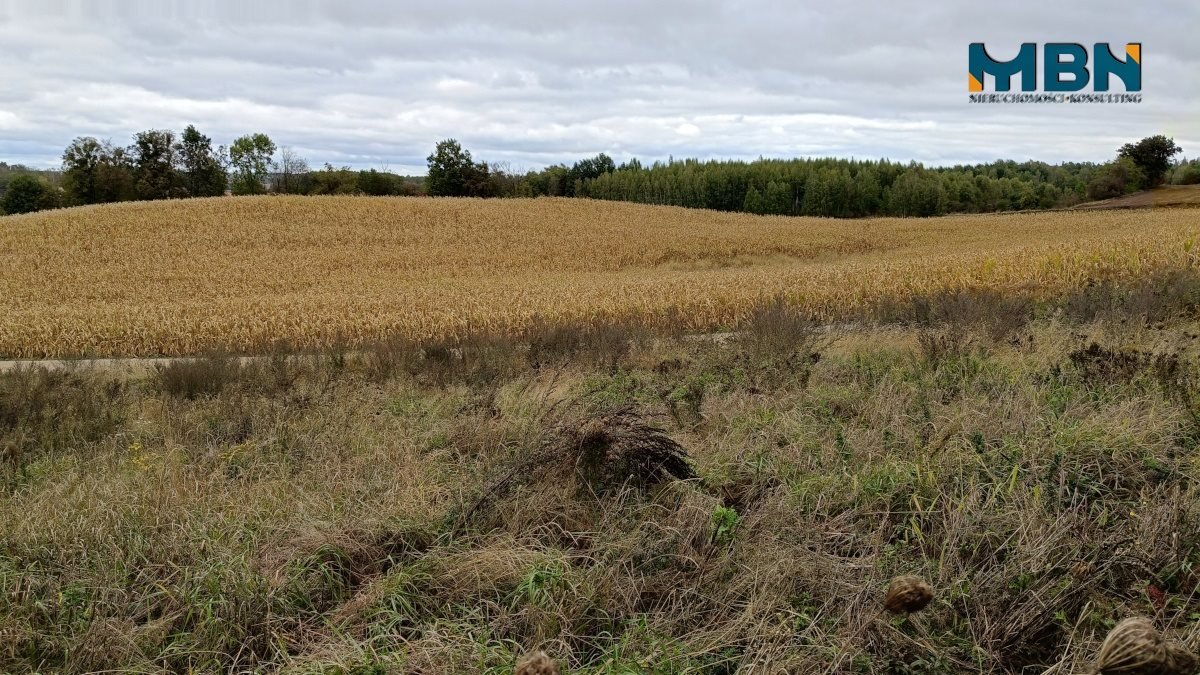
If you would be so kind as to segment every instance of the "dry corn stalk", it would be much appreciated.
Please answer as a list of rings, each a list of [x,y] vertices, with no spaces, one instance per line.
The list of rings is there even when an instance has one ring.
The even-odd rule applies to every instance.
[[[246,197],[101,205],[0,218],[0,357],[191,354],[214,350],[260,351],[282,342],[299,347],[366,344],[386,338],[437,339],[484,331],[518,331],[536,318],[588,325],[620,318],[651,322],[669,314],[685,328],[700,329],[735,323],[764,298],[783,294],[817,320],[835,320],[882,301],[971,286],[1003,292],[1054,293],[1098,278],[1135,276],[1191,264],[1185,243],[1196,238],[1195,211],[1179,209],[847,220],[771,217],[601,201],[558,199],[513,200],[329,197]]]

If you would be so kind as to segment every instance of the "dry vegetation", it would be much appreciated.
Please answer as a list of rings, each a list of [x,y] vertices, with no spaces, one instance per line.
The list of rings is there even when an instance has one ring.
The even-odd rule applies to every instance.
[[[1200,279],[1189,273],[1127,286],[1099,283],[1040,305],[985,292],[937,294],[885,312],[913,322],[824,332],[781,302],[756,307],[742,332],[719,341],[616,327],[592,332],[553,326],[518,343],[495,339],[379,345],[366,351],[240,361],[215,358],[176,362],[148,375],[27,370],[0,375],[0,448],[4,448],[0,510],[0,672],[511,673],[522,655],[544,650],[568,673],[1082,673],[1099,664],[1174,663],[1185,674],[1200,641],[1200,347],[1196,340]],[[531,656],[520,672],[553,673],[555,665]]]
[[[1130,278],[1196,263],[1197,218],[1194,210],[957,216],[923,220],[873,219],[854,221],[754,216],[584,200],[468,200],[266,197],[139,203],[88,207],[0,219],[0,355],[16,357],[189,354],[207,351],[263,352],[282,343],[308,348],[367,344],[397,336],[424,339],[519,331],[542,324],[604,325],[613,319],[699,329],[736,325],[764,297],[783,295],[816,319],[854,318],[881,305],[945,289],[976,288],[1039,298],[1097,280]]]
[[[1135,672],[1193,675],[1200,641],[1200,281],[1194,211],[1066,213],[864,221],[765,218],[576,200],[509,201],[261,198],[93,207],[0,220],[0,343],[5,354],[177,354],[220,347],[264,352],[265,357],[176,359],[138,372],[20,367],[0,375],[0,672],[514,673],[630,674],[841,673],[916,675]],[[736,325],[738,332],[697,335],[690,328]],[[323,349],[272,352],[282,342]]]

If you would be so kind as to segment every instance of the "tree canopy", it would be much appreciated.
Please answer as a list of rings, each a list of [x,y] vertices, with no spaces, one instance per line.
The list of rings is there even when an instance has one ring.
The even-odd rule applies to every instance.
[[[272,158],[277,149],[275,143],[265,134],[257,133],[237,138],[230,147],[229,152],[230,162],[234,170],[233,186],[232,190],[235,195],[260,194],[266,191],[266,178],[274,166]]]
[[[228,183],[226,169],[228,161],[223,147],[213,150],[211,139],[198,131],[194,125],[189,125],[182,133],[176,151],[183,184],[189,196],[200,197],[220,196],[224,194]]]
[[[475,163],[469,151],[465,150],[456,139],[446,139],[436,144],[434,152],[428,156],[428,172],[425,185],[427,193],[432,196],[472,196],[479,197],[490,196],[489,183],[489,168],[486,163]]]
[[[13,177],[27,173],[40,179],[42,201],[30,197],[39,188],[25,180],[11,198],[14,210],[32,203],[75,205],[127,200],[223,195],[229,186],[236,195],[261,193],[465,196],[472,197],[580,197],[776,215],[800,215],[849,218],[877,215],[918,216],[1071,206],[1086,199],[1106,199],[1170,181],[1177,184],[1200,184],[1200,160],[1174,160],[1181,150],[1172,139],[1160,134],[1123,145],[1114,160],[1103,164],[996,161],[983,164],[928,168],[918,163],[830,158],[764,159],[744,161],[684,159],[644,163],[633,157],[619,164],[604,152],[573,162],[518,174],[507,165],[479,161],[455,139],[439,141],[427,159],[427,177],[403,177],[383,169],[356,170],[327,164],[315,171],[291,147],[280,148],[262,132],[241,136],[226,150],[190,125],[178,136],[170,130],[148,130],[136,134],[128,148],[87,136],[74,139],[63,152],[61,173],[0,164],[0,196]]]
[[[1161,184],[1171,166],[1171,162],[1174,155],[1181,153],[1182,149],[1175,144],[1174,140],[1162,135],[1157,135],[1145,138],[1135,143],[1127,143],[1119,149],[1119,157],[1131,159],[1143,172],[1145,180],[1145,187],[1151,187]]]
[[[33,175],[21,175],[12,179],[0,199],[0,214],[15,214],[28,213],[57,206],[57,201],[54,189]]]

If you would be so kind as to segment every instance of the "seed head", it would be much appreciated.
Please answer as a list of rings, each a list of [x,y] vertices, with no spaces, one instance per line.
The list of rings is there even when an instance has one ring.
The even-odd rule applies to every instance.
[[[524,656],[518,663],[515,671],[515,675],[559,675],[559,669],[556,663],[543,651],[540,650]]]
[[[1078,580],[1082,580],[1091,576],[1094,572],[1094,566],[1089,562],[1081,560],[1073,564],[1070,570],[1071,576]]]
[[[887,611],[896,614],[917,612],[925,608],[931,601],[933,597],[933,589],[923,578],[913,575],[903,575],[893,579],[886,594],[884,606]]]
[[[1185,645],[1181,642],[1173,640],[1165,644],[1165,661],[1162,671],[1165,675],[1194,675],[1200,667],[1200,661],[1194,653]]]
[[[1150,620],[1142,617],[1127,618],[1117,624],[1109,633],[1101,647],[1097,663],[1097,671],[1102,675],[1149,675],[1162,673],[1167,659],[1167,649],[1160,635]]]

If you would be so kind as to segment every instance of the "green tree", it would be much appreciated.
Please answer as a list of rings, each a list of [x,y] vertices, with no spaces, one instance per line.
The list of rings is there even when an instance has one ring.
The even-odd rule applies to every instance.
[[[228,183],[226,168],[227,162],[223,147],[216,150],[212,149],[211,139],[198,131],[194,125],[189,125],[181,135],[180,140],[176,147],[176,155],[180,170],[183,187],[188,196],[203,197],[220,196],[224,194]]]
[[[311,194],[322,195],[353,194],[359,190],[357,173],[347,166],[336,168],[327,162],[322,169],[311,172],[313,183]]]
[[[563,196],[563,188],[569,169],[562,165],[554,165],[537,172],[529,172],[524,176],[524,181],[529,187],[534,196]]]
[[[1087,198],[1094,200],[1115,198],[1142,188],[1146,183],[1146,177],[1140,166],[1132,159],[1128,157],[1122,157],[1100,168],[1087,186]]]
[[[49,199],[48,195],[52,195],[51,188],[35,177],[30,175],[21,175],[14,178],[8,185],[0,200],[0,213],[7,214],[17,214],[34,212],[48,207]]]
[[[605,174],[616,170],[616,164],[607,154],[600,153],[594,157],[585,159],[575,163],[568,172],[566,183],[568,193],[567,196],[587,196],[586,191],[587,183]]]
[[[96,176],[96,189],[99,202],[106,203],[135,200],[137,196],[132,163],[125,149],[106,142],[103,147],[103,161],[99,164]]]
[[[761,194],[753,185],[747,189],[741,210],[745,212],[756,214],[762,214],[766,213],[766,204]]]
[[[803,203],[803,214],[811,216],[831,216],[836,212],[837,187],[835,183],[835,173],[832,169],[822,168],[811,173],[807,181]]]
[[[819,169],[812,174],[806,186],[803,208],[806,215],[837,217],[846,217],[861,215],[857,188],[847,169],[832,166]]]
[[[386,171],[378,171],[373,169],[358,172],[356,183],[358,191],[366,195],[377,196],[400,194],[400,177]]]
[[[891,187],[889,198],[889,209],[894,215],[924,217],[940,215],[946,212],[948,199],[939,174],[923,169],[918,164],[901,175]]]
[[[1173,183],[1179,185],[1193,185],[1200,184],[1200,160],[1194,160],[1190,162],[1183,162],[1174,173]]]
[[[1163,135],[1157,135],[1145,138],[1137,142],[1124,145],[1119,151],[1119,157],[1131,159],[1141,170],[1144,175],[1145,184],[1141,187],[1151,187],[1161,184],[1171,166],[1172,157],[1182,151],[1173,140]]]
[[[68,204],[88,204],[130,200],[136,198],[132,167],[123,148],[115,147],[109,142],[101,142],[92,137],[81,137],[75,139],[63,152],[63,186]]]
[[[173,132],[166,130],[148,130],[137,134],[129,151],[132,160],[135,190],[139,199],[153,200],[184,196],[183,181],[176,168],[176,146]]]
[[[773,214],[788,215],[792,214],[793,202],[792,190],[787,183],[780,181],[769,181],[763,197],[765,212]]]
[[[876,170],[871,166],[863,166],[854,178],[854,183],[857,199],[853,215],[858,217],[877,214],[881,209],[881,189]]]
[[[489,170],[485,162],[475,163],[470,152],[462,148],[458,141],[450,138],[437,143],[434,151],[428,158],[428,173],[425,184],[427,193],[432,196],[489,196]]]
[[[273,167],[272,157],[276,151],[276,145],[267,135],[260,133],[238,137],[229,148],[230,162],[234,170],[232,192],[237,195],[261,194],[266,191],[265,181]]]
[[[89,204],[98,202],[96,182],[100,164],[104,161],[103,145],[94,137],[78,137],[64,151],[62,158],[63,180],[64,187],[72,202],[78,204]]]
[[[929,215],[948,212],[977,212],[1074,204],[1084,198],[1088,182],[1097,170],[1093,164],[1068,163],[1053,167],[1044,163],[1003,160],[985,164],[929,169],[917,164],[837,159],[760,159],[753,162],[685,159],[644,165],[633,159],[610,170],[602,155],[570,166],[558,165],[525,174],[517,189],[503,188],[497,192],[506,196],[517,194],[576,196],[735,211],[853,217],[891,213],[902,215]],[[1184,176],[1176,169],[1176,180]]]

